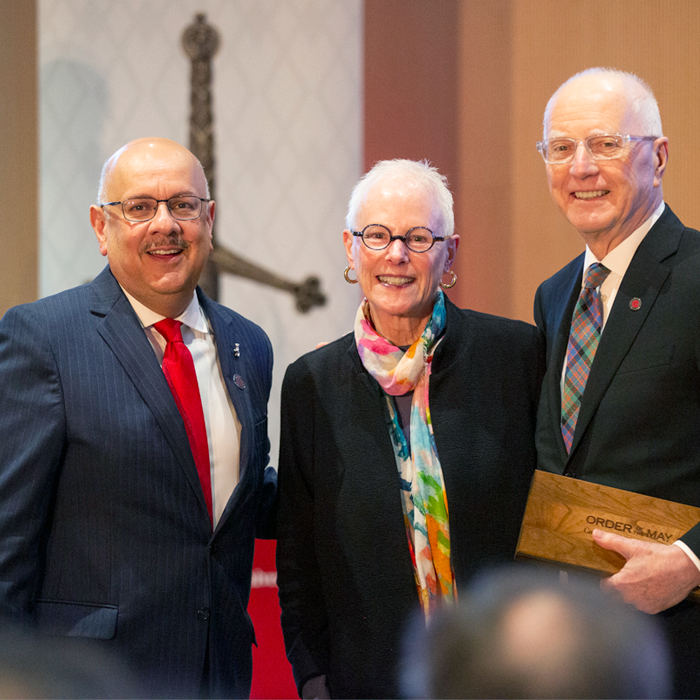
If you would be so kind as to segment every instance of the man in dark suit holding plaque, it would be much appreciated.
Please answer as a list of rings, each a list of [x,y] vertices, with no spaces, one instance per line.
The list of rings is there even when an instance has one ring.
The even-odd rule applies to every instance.
[[[663,201],[662,178],[668,161],[668,139],[663,136],[658,108],[650,88],[635,76],[611,70],[589,69],[565,82],[550,99],[545,112],[544,140],[537,145],[545,161],[550,192],[555,202],[584,239],[587,250],[539,287],[535,300],[535,320],[547,337],[548,370],[544,382],[538,418],[537,439],[539,469],[700,507],[700,232],[685,227]],[[700,582],[700,526],[695,526],[672,546],[655,540],[641,541],[594,529],[593,538],[598,545],[617,552],[628,561],[620,572],[603,581],[603,587],[646,613],[662,613],[670,638],[676,667],[675,696],[699,697],[700,605],[683,600]]]
[[[255,536],[268,532],[276,478],[268,463],[267,404],[271,382],[272,354],[268,338],[258,326],[206,297],[196,285],[210,253],[215,204],[210,198],[203,168],[190,151],[166,138],[135,140],[118,151],[105,163],[97,205],[91,206],[90,219],[108,266],[89,284],[8,311],[0,323],[0,614],[50,635],[80,638],[122,655],[130,663],[148,697],[247,697],[250,690],[254,633],[247,612]]]

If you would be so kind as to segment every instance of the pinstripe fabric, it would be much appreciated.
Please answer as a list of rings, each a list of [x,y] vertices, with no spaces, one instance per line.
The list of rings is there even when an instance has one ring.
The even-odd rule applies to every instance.
[[[566,366],[562,396],[562,405],[561,428],[567,452],[570,452],[583,394],[599,341],[603,318],[602,305],[599,288],[610,272],[606,267],[596,262],[589,267],[573,315],[566,357]]]
[[[127,299],[107,268],[92,284],[8,311],[0,323],[0,609],[16,617],[35,619],[40,628],[55,633],[97,638],[125,654],[144,679],[148,695],[198,695],[209,636],[212,695],[247,695],[250,680],[252,628],[246,612],[256,526],[263,526],[272,496],[273,474],[265,474],[268,452],[266,406],[270,388],[272,355],[268,339],[258,327],[200,294],[200,301],[213,329],[225,381],[241,423],[241,478],[213,534],[183,422],[152,349]],[[246,380],[244,392],[232,382],[235,372]],[[240,359],[228,351],[235,341],[240,345]]]

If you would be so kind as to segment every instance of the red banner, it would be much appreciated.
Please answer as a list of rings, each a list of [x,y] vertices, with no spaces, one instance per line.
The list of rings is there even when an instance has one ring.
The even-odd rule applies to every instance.
[[[276,579],[277,575],[275,561],[276,542],[271,540],[256,540],[253,568],[251,594],[248,610],[253,622],[258,645],[253,647],[253,677],[250,697],[254,700],[292,700],[298,697],[292,674],[291,666],[286,657],[280,621],[280,611]]]

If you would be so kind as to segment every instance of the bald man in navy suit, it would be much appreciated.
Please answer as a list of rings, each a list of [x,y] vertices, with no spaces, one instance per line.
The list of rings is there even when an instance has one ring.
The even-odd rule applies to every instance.
[[[276,472],[268,467],[267,404],[271,384],[272,352],[268,338],[258,326],[206,297],[196,285],[210,252],[215,209],[201,165],[187,149],[167,139],[151,138],[130,142],[106,161],[97,202],[89,216],[108,265],[92,283],[8,311],[0,322],[0,610],[11,619],[31,625],[48,634],[82,637],[120,653],[131,663],[149,697],[247,697],[250,689],[254,632],[247,611],[255,536],[271,536]],[[206,433],[209,469],[198,473],[187,427],[161,366],[168,342],[154,325],[165,318],[177,321],[194,366]]]

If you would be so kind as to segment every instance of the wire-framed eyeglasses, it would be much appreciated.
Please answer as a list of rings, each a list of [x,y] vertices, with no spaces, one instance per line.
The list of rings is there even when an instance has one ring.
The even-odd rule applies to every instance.
[[[149,197],[143,197],[99,204],[100,207],[121,205],[124,218],[133,222],[144,222],[155,218],[160,202],[165,202],[172,217],[181,221],[197,219],[202,213],[202,204],[211,200],[189,195],[180,195],[161,200]]]
[[[609,160],[619,158],[623,153],[625,148],[630,142],[651,141],[660,138],[655,136],[637,136],[618,134],[604,134],[600,135],[593,135],[578,141],[572,138],[556,137],[537,142],[536,147],[547,164],[562,164],[570,162],[574,157],[579,144],[583,144],[593,160]]]

